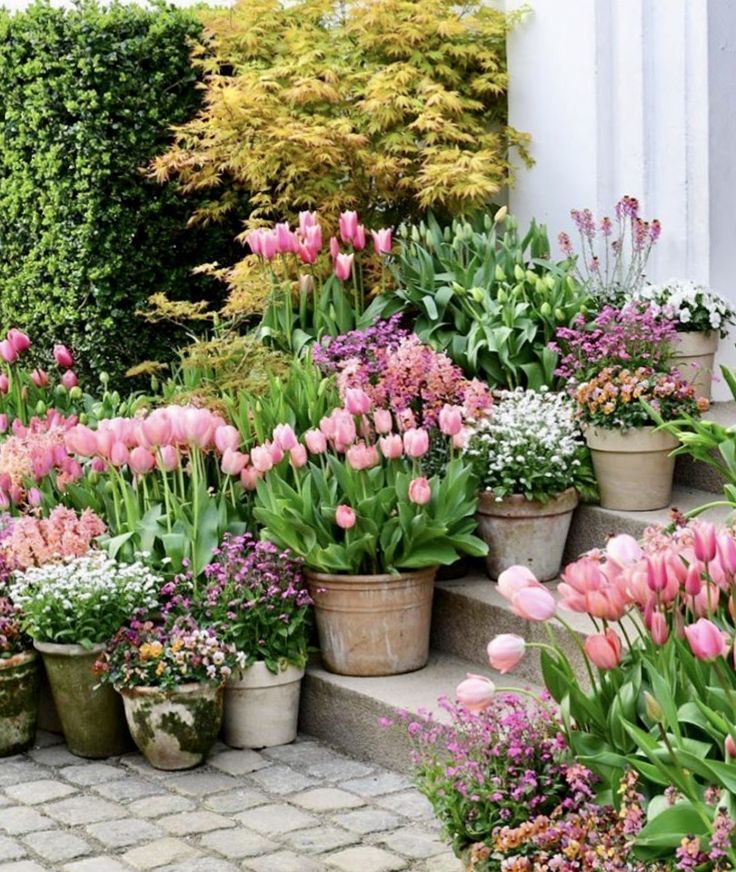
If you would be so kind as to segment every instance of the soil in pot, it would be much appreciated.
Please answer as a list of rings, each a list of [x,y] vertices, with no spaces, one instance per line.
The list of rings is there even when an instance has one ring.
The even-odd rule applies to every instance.
[[[6,659],[0,659],[0,757],[16,754],[26,750],[33,745],[36,733],[39,703],[40,675],[40,663],[37,653],[31,650]]]

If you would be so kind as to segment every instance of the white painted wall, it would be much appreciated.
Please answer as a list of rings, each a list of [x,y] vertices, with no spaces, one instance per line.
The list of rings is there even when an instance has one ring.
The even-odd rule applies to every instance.
[[[531,0],[533,11],[509,40],[510,120],[513,125],[532,134],[535,165],[530,171],[519,170],[517,184],[510,194],[510,205],[523,222],[534,216],[547,223],[552,236],[562,229],[574,234],[569,209],[589,207],[598,215],[609,214],[615,201],[625,192],[641,199],[643,216],[661,219],[663,231],[648,272],[655,281],[674,276],[704,281],[736,304],[736,281],[733,276],[734,226],[732,212],[736,197],[736,0]],[[721,343],[721,361],[736,365],[733,336]],[[521,0],[507,0],[508,9],[522,5]],[[723,386],[715,394],[724,398]]]

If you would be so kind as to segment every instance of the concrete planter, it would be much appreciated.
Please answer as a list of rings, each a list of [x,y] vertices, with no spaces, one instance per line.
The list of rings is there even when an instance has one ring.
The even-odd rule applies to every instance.
[[[484,492],[479,493],[477,515],[479,533],[489,547],[486,563],[489,576],[494,580],[508,567],[514,565],[528,566],[540,581],[546,581],[556,577],[559,573],[565,544],[570,526],[573,512],[578,503],[578,494],[574,488],[570,488],[545,503],[526,499],[523,495],[512,495],[497,502],[492,493]]]
[[[223,687],[208,684],[188,683],[171,690],[148,686],[117,689],[123,701],[128,726],[137,747],[154,768],[170,771],[190,769],[202,763],[216,740],[222,724],[223,708]]]
[[[656,431],[654,427],[642,427],[626,430],[589,427],[585,432],[585,437],[591,452],[594,469],[599,486],[601,507],[608,509],[634,511],[647,511],[666,507],[670,503],[675,460],[670,454],[680,444],[673,436],[663,431]]]
[[[399,574],[359,575],[324,574],[307,571],[306,576],[310,592],[315,604],[315,614],[323,662],[327,669],[338,674],[360,676],[384,676],[404,673],[423,668],[428,661],[432,602],[437,568],[433,567]]]
[[[232,676],[225,686],[224,703],[223,736],[227,745],[236,748],[263,748],[291,743],[296,739],[301,685],[305,669],[291,665],[274,676],[263,662],[256,662],[245,670]]]
[[[35,739],[39,706],[40,664],[37,652],[30,650],[0,661],[0,757],[9,756],[26,750],[32,746]]]
[[[671,365],[677,367],[684,379],[695,387],[697,397],[711,398],[712,380],[714,365],[714,358],[718,347],[719,339],[719,332],[714,330],[706,332],[677,332],[671,360]]]
[[[131,745],[120,698],[109,685],[100,685],[100,677],[93,672],[93,666],[105,645],[95,645],[90,650],[78,645],[37,642],[33,644],[42,655],[54,701],[69,750],[76,755],[89,758],[101,758],[119,755],[129,750]]]

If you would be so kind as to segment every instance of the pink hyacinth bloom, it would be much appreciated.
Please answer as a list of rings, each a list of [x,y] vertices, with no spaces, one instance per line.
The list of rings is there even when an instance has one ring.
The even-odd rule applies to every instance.
[[[684,627],[684,632],[693,654],[699,659],[709,661],[726,654],[727,646],[722,631],[711,621],[701,617],[696,623]]]
[[[357,212],[353,211],[344,211],[339,217],[339,231],[342,241],[347,244],[353,242],[358,226],[358,219]]]
[[[269,446],[265,445],[254,447],[251,452],[251,462],[254,468],[259,472],[263,473],[267,472],[273,468],[274,464]]]
[[[439,426],[441,431],[445,436],[452,437],[457,435],[463,430],[463,412],[461,407],[445,404],[440,411],[439,416]]]
[[[131,471],[137,475],[144,475],[151,471],[154,467],[156,462],[153,454],[147,449],[142,446],[138,446],[131,451],[129,457],[129,466]]]
[[[53,356],[58,366],[65,369],[71,368],[74,364],[74,358],[72,353],[64,344],[55,344],[53,348]]]
[[[248,461],[248,455],[231,449],[232,448],[226,448],[222,455],[221,462],[221,469],[224,474],[238,477]]]
[[[487,653],[490,666],[503,674],[512,671],[524,657],[526,646],[525,639],[515,634],[499,634],[487,645]]]
[[[239,431],[233,425],[224,425],[218,427],[214,433],[214,443],[219,453],[223,454],[228,447],[235,452],[240,449],[241,439]]]
[[[240,478],[243,487],[248,491],[253,491],[257,488],[257,483],[260,477],[259,470],[252,466],[247,466],[241,471]]]
[[[497,587],[500,594],[509,600],[521,589],[532,586],[541,586],[533,572],[527,566],[515,565],[504,570],[499,576],[497,583]]]
[[[30,348],[32,343],[28,335],[16,328],[11,328],[7,335],[7,340],[16,352],[17,354],[21,354]]]
[[[304,435],[304,440],[309,451],[313,454],[320,454],[324,453],[327,447],[327,441],[323,431],[316,429],[308,430]]]
[[[419,428],[410,428],[404,432],[403,437],[404,450],[408,457],[415,458],[421,458],[429,450],[429,437],[426,430]]]
[[[370,398],[366,392],[360,388],[348,388],[345,393],[344,401],[346,410],[352,415],[361,415],[365,414],[370,410],[372,403]]]
[[[371,468],[377,465],[380,461],[377,449],[374,445],[367,445],[361,442],[353,445],[348,448],[346,455],[347,462],[353,470],[360,471]]]
[[[392,244],[392,228],[385,228],[374,231],[370,231],[373,239],[375,253],[379,256],[387,255],[391,252]]]
[[[290,450],[289,455],[290,464],[296,469],[300,468],[306,465],[308,459],[307,455],[307,451],[304,445],[300,444],[297,444]]]
[[[617,667],[621,661],[622,647],[620,640],[613,629],[609,628],[603,634],[591,634],[585,639],[584,647],[586,655],[597,668],[603,670],[609,670]]]
[[[354,511],[350,506],[344,505],[339,505],[336,510],[335,520],[338,527],[346,530],[351,529],[356,525],[356,516]]]
[[[39,368],[35,368],[31,374],[31,379],[34,385],[39,389],[48,386],[49,382],[49,377],[47,372]]]
[[[346,281],[351,278],[354,258],[354,254],[348,254],[340,253],[335,258],[334,271],[338,279],[342,281]]]
[[[495,692],[495,685],[490,679],[486,677],[468,673],[463,681],[456,688],[456,701],[471,713],[480,713],[491,705]]]
[[[695,557],[703,563],[708,563],[715,558],[717,551],[716,529],[714,525],[706,521],[700,521],[693,525],[694,545]]]
[[[18,352],[13,347],[9,340],[5,339],[0,342],[0,356],[6,363],[14,363],[18,357]]]
[[[373,414],[373,421],[376,432],[380,434],[386,434],[390,433],[393,427],[393,422],[391,412],[384,409],[377,409]]]
[[[378,443],[382,454],[387,460],[394,460],[403,456],[403,444],[402,437],[398,434],[392,434],[387,436],[380,438]]]
[[[78,382],[78,378],[74,371],[70,369],[63,374],[61,378],[61,383],[68,391],[77,386]]]
[[[278,424],[273,431],[273,440],[284,452],[289,451],[293,448],[298,445],[298,441],[293,429],[289,424]]]
[[[432,496],[431,488],[426,477],[419,477],[412,480],[409,485],[408,492],[408,497],[411,502],[417,505],[424,505],[428,503]]]
[[[513,595],[511,599],[512,610],[523,619],[535,622],[542,622],[548,620],[556,614],[556,604],[553,595],[540,585],[523,587]]]

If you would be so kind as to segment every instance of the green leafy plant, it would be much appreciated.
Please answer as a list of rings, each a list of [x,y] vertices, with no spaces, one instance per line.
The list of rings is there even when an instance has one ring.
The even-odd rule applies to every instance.
[[[376,319],[405,311],[415,319],[414,329],[419,337],[445,353],[469,375],[481,377],[493,386],[537,388],[556,385],[557,354],[548,346],[560,326],[570,325],[589,304],[589,296],[573,276],[571,260],[552,262],[546,229],[533,222],[522,238],[515,220],[501,209],[493,221],[487,213],[471,220],[459,219],[444,228],[434,216],[414,227],[404,227],[393,267],[398,288],[376,297],[363,318],[364,326]]]

